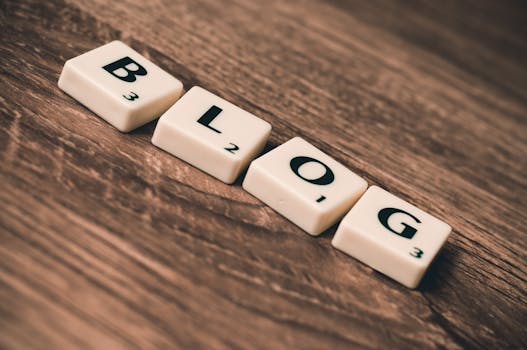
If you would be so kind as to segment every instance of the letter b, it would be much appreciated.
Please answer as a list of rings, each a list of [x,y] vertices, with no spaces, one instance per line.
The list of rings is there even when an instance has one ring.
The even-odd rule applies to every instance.
[[[129,57],[127,56],[123,58],[102,67],[104,69],[115,77],[121,80],[128,82],[133,82],[136,80],[136,76],[143,76],[147,75],[146,69],[142,66]],[[138,68],[134,70],[129,69],[128,65],[133,65]],[[126,73],[126,75],[116,74],[116,72],[121,73],[121,72]]]

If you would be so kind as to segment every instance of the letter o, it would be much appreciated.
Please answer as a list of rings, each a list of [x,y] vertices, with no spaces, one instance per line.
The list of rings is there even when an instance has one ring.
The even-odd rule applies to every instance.
[[[319,160],[310,157],[304,156],[293,157],[290,162],[290,166],[292,170],[297,176],[310,183],[318,185],[326,185],[331,184],[334,180],[334,174],[330,168]],[[314,162],[322,165],[325,169],[325,174],[315,179],[309,179],[302,176],[299,172],[299,168],[303,165],[310,162]]]

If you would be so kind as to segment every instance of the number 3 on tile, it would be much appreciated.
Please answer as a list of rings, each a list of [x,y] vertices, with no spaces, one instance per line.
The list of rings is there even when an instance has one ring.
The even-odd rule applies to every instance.
[[[412,252],[408,253],[413,257],[420,259],[424,253],[420,248],[414,247],[412,248],[414,249]]]
[[[133,101],[139,98],[139,96],[134,92],[130,91],[130,94],[128,95],[122,95],[126,100]]]

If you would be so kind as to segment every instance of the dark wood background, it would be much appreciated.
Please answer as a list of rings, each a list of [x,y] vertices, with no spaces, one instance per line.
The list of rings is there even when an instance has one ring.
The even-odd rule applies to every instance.
[[[241,0],[135,1],[2,0],[1,5],[0,200],[0,349],[133,349],[137,348],[228,349],[366,348],[389,349],[527,348],[527,175],[527,11],[522,1],[245,1]],[[183,81],[187,89],[197,83],[272,123],[271,148],[299,134],[359,174],[449,223],[455,229],[445,248],[417,290],[410,290],[330,247],[335,228],[314,239],[241,189],[240,181],[229,187],[151,145],[155,121],[127,135],[117,131],[58,89],[57,80],[65,60],[119,38]]]

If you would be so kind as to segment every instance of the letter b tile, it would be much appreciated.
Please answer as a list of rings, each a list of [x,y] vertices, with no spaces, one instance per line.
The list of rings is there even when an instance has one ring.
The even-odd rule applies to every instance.
[[[181,82],[160,68],[120,41],[114,41],[68,60],[65,64],[58,82],[60,88],[122,132],[128,132],[158,117],[179,98],[183,90],[183,86]]]
[[[196,86],[191,89],[160,118],[156,127],[152,140],[153,144],[204,171],[226,183],[233,183],[248,164],[264,147],[271,131],[271,125],[265,121],[200,87]]]
[[[451,227],[445,223],[390,193],[376,186],[372,186],[367,190],[341,222],[332,241],[334,247],[352,256],[384,274],[411,288],[417,287],[423,275],[446,241],[451,231]]]
[[[315,147],[299,137],[295,137],[252,162],[250,166],[243,184],[243,188],[310,234],[318,235],[328,228],[344,215],[366,189],[368,185],[366,181]]]

